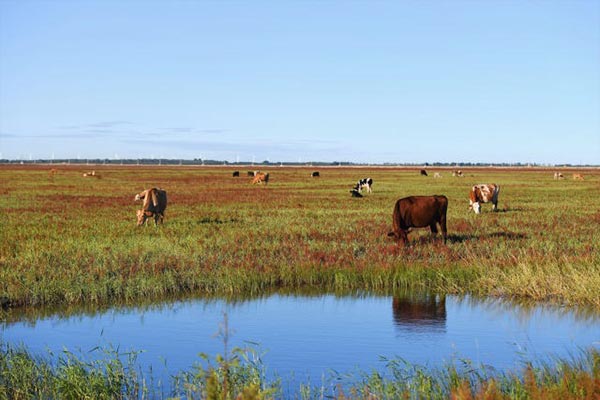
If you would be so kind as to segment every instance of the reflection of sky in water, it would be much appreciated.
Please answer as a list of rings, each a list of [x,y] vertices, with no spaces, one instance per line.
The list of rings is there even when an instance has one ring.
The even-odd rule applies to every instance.
[[[274,295],[266,298],[235,303],[199,300],[179,302],[169,306],[109,311],[92,316],[82,315],[65,318],[44,318],[32,323],[19,322],[2,325],[2,338],[9,343],[24,343],[31,351],[43,353],[47,347],[58,353],[64,346],[74,351],[81,349],[84,353],[99,345],[112,345],[121,351],[145,350],[138,358],[144,369],[151,364],[156,375],[185,369],[199,360],[198,353],[223,353],[223,343],[215,335],[223,321],[223,311],[228,312],[230,329],[234,331],[228,347],[246,346],[245,341],[259,343],[261,350],[268,351],[263,358],[269,374],[276,373],[285,378],[295,371],[295,376],[303,382],[308,374],[312,383],[320,383],[322,375],[332,369],[339,372],[354,371],[356,366],[366,371],[384,368],[379,356],[391,358],[397,356],[416,364],[435,366],[455,358],[465,358],[501,369],[520,368],[523,360],[547,359],[551,354],[566,357],[577,354],[579,348],[600,346],[600,316],[578,318],[571,311],[541,307],[525,309],[491,301],[479,302],[472,299],[461,300],[453,296],[415,305],[415,297],[393,301],[392,297],[299,297]]]

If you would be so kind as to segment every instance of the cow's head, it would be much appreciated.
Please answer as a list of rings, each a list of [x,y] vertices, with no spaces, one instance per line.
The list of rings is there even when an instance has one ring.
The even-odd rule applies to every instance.
[[[478,192],[479,190],[478,186],[473,186],[472,190],[469,195],[469,209],[473,209],[473,211],[477,214],[481,213],[480,212],[480,206],[481,208],[479,201],[480,196]]]
[[[136,213],[137,217],[137,226],[140,226],[142,225],[147,221],[145,220],[153,215],[153,213],[149,211],[145,211],[141,209],[139,211],[138,209]]]
[[[393,237],[394,239],[400,243],[407,244],[408,242],[408,238],[407,233],[405,230],[399,229],[401,230],[388,232],[387,236],[389,237]]]

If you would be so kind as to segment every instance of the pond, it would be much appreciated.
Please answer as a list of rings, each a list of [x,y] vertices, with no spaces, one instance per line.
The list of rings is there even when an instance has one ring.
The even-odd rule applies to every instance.
[[[362,295],[344,296],[326,295],[294,295],[274,294],[249,300],[199,299],[175,301],[147,306],[113,308],[100,311],[80,311],[55,313],[51,311],[19,312],[12,311],[0,324],[0,338],[7,343],[24,345],[35,354],[47,354],[48,348],[56,354],[64,348],[84,354],[97,347],[118,347],[119,351],[144,350],[137,358],[143,371],[152,366],[153,375],[167,382],[169,376],[200,361],[198,354],[202,352],[213,356],[224,352],[224,340],[216,334],[223,326],[225,313],[230,332],[227,347],[253,347],[262,352],[268,376],[277,376],[298,382],[318,384],[334,370],[341,374],[349,372],[385,370],[385,363],[381,357],[401,358],[413,364],[435,367],[465,358],[475,363],[491,366],[500,371],[521,369],[524,361],[547,360],[555,356],[568,358],[577,354],[581,348],[600,347],[600,315],[594,311],[545,305],[523,306],[500,300],[410,293],[394,296]]]

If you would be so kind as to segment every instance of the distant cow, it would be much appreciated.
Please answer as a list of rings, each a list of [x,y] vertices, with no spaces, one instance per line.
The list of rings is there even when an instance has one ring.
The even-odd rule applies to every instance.
[[[253,171],[247,171],[247,176],[251,176],[251,177],[255,176],[255,172]]]
[[[406,244],[408,240],[407,234],[409,233],[411,228],[430,227],[432,234],[437,234],[437,225],[440,225],[444,242],[446,244],[447,235],[446,218],[448,203],[447,197],[442,195],[435,195],[431,196],[412,196],[400,199],[396,202],[393,213],[393,231],[387,234]]]
[[[554,178],[555,180],[559,180],[564,179],[564,175],[563,174],[559,172],[555,172],[554,174]]]
[[[583,181],[584,180],[584,176],[583,175],[578,173],[574,173],[572,177],[573,177],[573,180],[579,180]]]
[[[459,177],[463,177],[463,173],[462,170],[456,170],[452,172],[452,176]]]
[[[239,177],[240,175],[239,171],[235,171],[232,173],[232,177]]]
[[[436,172],[434,174],[434,178],[440,178],[442,177],[440,173]]]
[[[469,208],[472,208],[476,214],[479,214],[481,210],[481,203],[492,202],[492,208],[495,212],[497,210],[498,196],[500,188],[499,185],[493,184],[479,184],[473,186],[469,195]]]
[[[83,173],[83,177],[89,177],[100,178],[100,175],[97,175],[95,171],[95,170],[89,172]]]
[[[263,173],[257,172],[252,181],[252,184],[260,184],[264,182],[266,186],[267,183],[268,185],[269,177],[269,173]]]
[[[366,188],[368,193],[372,193],[373,178],[364,178],[360,179],[354,187],[353,190],[357,190],[355,191],[361,192],[363,188]]]
[[[142,209],[137,210],[137,225],[140,226],[145,224],[147,218],[153,217],[156,225],[160,222],[163,223],[164,217],[164,212],[167,206],[167,196],[166,191],[159,188],[152,188],[143,191],[135,196],[135,201],[142,200],[143,202]]]
[[[427,172],[425,171],[427,170],[421,169],[420,171],[420,175],[423,176],[428,176]]]
[[[311,173],[311,177],[320,177],[320,173],[317,171],[315,171]]]

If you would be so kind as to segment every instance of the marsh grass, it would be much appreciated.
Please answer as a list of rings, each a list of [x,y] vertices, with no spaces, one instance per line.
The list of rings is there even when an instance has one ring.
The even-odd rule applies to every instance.
[[[418,176],[418,170],[371,168],[322,168],[319,180],[309,178],[311,168],[268,168],[272,178],[267,186],[252,186],[245,177],[231,178],[231,168],[199,167],[131,167],[95,166],[102,179],[82,178],[83,166],[53,166],[59,171],[52,179],[44,166],[0,166],[0,179],[3,183],[0,201],[0,299],[13,306],[50,304],[113,303],[185,293],[212,294],[260,293],[274,288],[295,289],[309,286],[323,290],[393,290],[405,288],[429,289],[438,292],[518,297],[600,307],[600,229],[600,212],[593,205],[600,187],[600,170],[585,171],[586,181],[553,181],[551,170],[467,169],[465,178],[454,178],[442,170],[443,179]],[[402,248],[385,236],[391,228],[391,212],[397,198],[417,194],[444,194],[449,198],[447,246],[418,228],[409,234],[410,245]],[[153,185],[168,191],[169,200],[164,226],[136,228],[134,194]],[[501,184],[499,211],[494,212],[485,204],[481,216],[467,212],[469,186],[485,181]],[[375,192],[360,199],[350,197],[348,190],[359,177],[373,177]]]
[[[459,360],[433,370],[397,359],[384,360],[387,364],[384,372],[357,372],[343,376],[333,373],[320,384],[300,383],[284,390],[282,379],[268,379],[259,354],[256,350],[236,348],[214,358],[201,355],[202,360],[186,371],[181,371],[172,376],[168,393],[155,385],[151,371],[144,373],[136,369],[136,352],[121,354],[114,350],[105,351],[105,357],[94,362],[66,351],[53,363],[54,356],[34,357],[23,347],[15,348],[0,342],[0,399],[60,398],[65,399],[235,399],[239,400],[284,398],[309,399],[524,399],[597,399],[600,394],[600,353],[596,350],[582,351],[579,356],[567,360],[557,359],[535,364],[525,362],[522,371],[499,373],[488,367],[474,365],[468,360]]]

